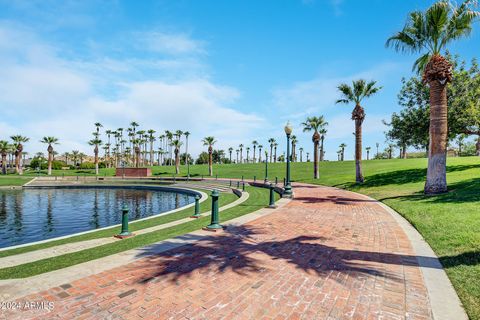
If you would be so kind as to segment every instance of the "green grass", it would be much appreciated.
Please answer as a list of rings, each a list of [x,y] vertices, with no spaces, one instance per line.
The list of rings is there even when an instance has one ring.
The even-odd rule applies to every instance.
[[[22,247],[10,250],[0,251],[0,258],[22,253],[30,252],[35,250],[44,249],[64,244],[102,238],[113,236],[119,232],[119,227],[113,227],[101,230],[67,238],[52,241],[29,246]],[[167,223],[188,217],[193,214],[193,208],[189,208],[167,215],[160,215],[154,218],[138,221],[133,221],[129,223],[129,229],[133,232],[143,229]],[[219,200],[219,207],[223,206],[233,202],[239,198],[231,193],[221,193]],[[210,198],[200,204],[200,212],[207,212],[211,210],[211,203]],[[202,190],[208,194],[208,191]]]
[[[16,175],[0,175],[0,186],[20,186],[26,183],[32,179],[31,177],[20,176]]]
[[[12,267],[0,269],[0,279],[23,278],[67,267],[84,262],[96,259],[124,251],[144,246],[200,229],[208,224],[210,216],[192,220],[192,221],[161,230],[140,235],[112,243],[81,251],[58,256]],[[221,212],[220,217],[221,221],[226,221],[257,210],[264,207],[268,202],[268,189],[251,187],[247,187],[246,191],[251,195],[246,201],[239,205]]]

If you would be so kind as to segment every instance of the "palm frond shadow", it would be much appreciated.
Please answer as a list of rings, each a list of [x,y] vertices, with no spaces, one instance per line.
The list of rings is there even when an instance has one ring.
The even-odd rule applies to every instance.
[[[273,260],[282,260],[307,273],[325,276],[334,271],[351,275],[359,274],[377,276],[400,282],[402,279],[378,267],[378,263],[382,263],[409,266],[416,266],[420,265],[431,268],[441,268],[438,260],[428,257],[424,257],[385,253],[340,249],[322,244],[327,239],[317,236],[300,236],[285,240],[277,240],[273,238],[262,240],[265,236],[261,229],[255,229],[243,226],[227,228],[223,234],[205,237],[185,236],[183,240],[195,240],[194,244],[186,245],[176,249],[160,252],[159,247],[166,244],[154,245],[143,249],[138,257],[146,257],[146,262],[139,268],[145,268],[145,274],[138,282],[146,283],[167,277],[171,281],[176,282],[185,277],[190,278],[194,272],[208,274],[214,270],[221,273],[230,270],[238,274],[245,275],[261,272],[268,272],[269,265],[257,259],[259,254],[266,254]]]

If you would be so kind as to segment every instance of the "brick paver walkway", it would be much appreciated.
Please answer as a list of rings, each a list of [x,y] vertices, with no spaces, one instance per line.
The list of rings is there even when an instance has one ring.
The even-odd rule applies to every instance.
[[[77,319],[137,319],[362,319],[432,319],[427,293],[420,270],[408,239],[393,217],[376,203],[355,194],[331,188],[302,185],[295,188],[296,198],[286,206],[250,223],[215,234],[191,246],[186,246],[154,256],[148,256],[127,265],[20,299],[19,301],[54,301],[53,311],[1,311],[4,319],[48,318]]]

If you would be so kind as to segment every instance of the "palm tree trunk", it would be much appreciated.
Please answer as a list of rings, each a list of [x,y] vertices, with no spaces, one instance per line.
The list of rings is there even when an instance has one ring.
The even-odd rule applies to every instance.
[[[2,174],[5,175],[6,175],[7,171],[7,160],[6,153],[2,153]]]
[[[429,156],[428,161],[427,176],[424,190],[425,194],[433,194],[442,193],[447,191],[446,172],[446,150],[448,125],[447,120],[447,89],[446,84],[442,84],[437,80],[429,82],[430,88],[430,117],[429,140]]]
[[[324,136],[322,135],[321,139],[320,154],[320,161],[324,161]]]
[[[275,147],[274,150],[274,163],[278,162],[277,161],[277,147]]]
[[[271,144],[270,149],[270,163],[272,163],[273,150],[273,146]]]
[[[95,162],[95,169],[96,175],[99,175],[99,167],[98,150],[97,150],[94,155],[95,159],[94,158]]]
[[[179,174],[180,172],[180,167],[179,169],[180,163],[179,150],[175,150],[175,162],[176,170],[176,174]]]
[[[361,163],[362,155],[362,124],[363,120],[357,119],[355,121],[355,154],[356,176],[356,182],[359,183],[363,183],[364,179],[362,173]]]
[[[211,149],[209,151],[209,176],[213,176],[213,168],[212,161],[213,163],[212,154],[213,153]]]
[[[52,156],[53,156],[51,152],[49,152],[48,157],[48,175],[51,175],[52,173]]]
[[[319,154],[318,141],[316,140],[314,140],[314,179],[319,179]]]

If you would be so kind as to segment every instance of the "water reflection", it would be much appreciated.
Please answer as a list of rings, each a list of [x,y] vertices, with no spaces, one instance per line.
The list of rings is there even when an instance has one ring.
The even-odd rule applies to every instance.
[[[134,220],[172,210],[193,202],[193,197],[183,194],[153,190],[141,190],[118,188],[104,188],[74,189],[67,188],[63,189],[37,189],[15,190],[0,190],[0,247],[4,247],[56,237],[121,223],[121,209],[124,204],[130,208],[129,216],[130,220]]]

